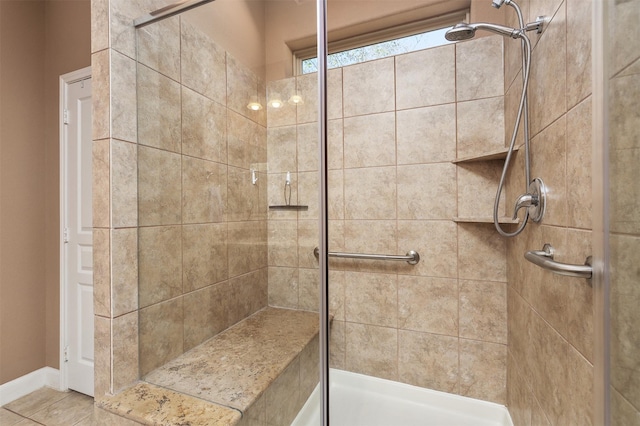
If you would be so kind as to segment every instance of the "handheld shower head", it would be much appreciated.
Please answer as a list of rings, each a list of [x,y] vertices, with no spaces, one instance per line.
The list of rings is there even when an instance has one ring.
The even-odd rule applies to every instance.
[[[492,7],[498,9],[504,4],[505,0],[493,0],[492,3]]]
[[[520,30],[495,24],[485,23],[474,23],[468,24],[463,22],[456,25],[445,33],[445,38],[449,41],[459,41],[474,38],[476,30],[485,30],[500,34],[506,37],[510,37],[516,39],[526,37],[526,35]]]

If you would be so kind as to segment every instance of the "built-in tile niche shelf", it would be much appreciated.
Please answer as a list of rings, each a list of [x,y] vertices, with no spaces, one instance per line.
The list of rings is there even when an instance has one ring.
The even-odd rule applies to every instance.
[[[503,149],[496,150],[489,152],[472,156],[458,158],[451,163],[463,163],[483,161],[500,160],[505,160],[508,153],[508,148],[501,148]],[[514,152],[520,148],[515,146]]]
[[[478,217],[453,217],[453,221],[457,223],[493,223],[493,217],[488,217],[480,216]],[[497,221],[501,224],[515,224],[519,223],[519,220],[514,220],[509,217],[499,217]]]
[[[268,207],[271,210],[275,210],[304,211],[308,210],[308,206],[306,205],[273,205]]]

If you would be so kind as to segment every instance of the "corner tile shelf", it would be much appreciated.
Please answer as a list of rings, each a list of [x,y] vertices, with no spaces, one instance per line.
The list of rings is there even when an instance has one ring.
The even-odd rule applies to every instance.
[[[460,163],[465,163],[482,161],[501,160],[505,160],[508,153],[508,148],[505,148],[477,155],[459,158],[451,162],[455,164]],[[514,152],[520,148],[515,146]]]
[[[493,224],[493,217],[453,217],[453,221],[457,223],[489,223]],[[515,224],[519,223],[519,220],[514,220],[508,217],[500,217],[497,221],[501,224]]]

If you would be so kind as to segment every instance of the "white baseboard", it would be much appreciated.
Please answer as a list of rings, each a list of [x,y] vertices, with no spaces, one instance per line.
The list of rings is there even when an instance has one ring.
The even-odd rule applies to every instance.
[[[0,385],[0,407],[45,386],[58,390],[60,390],[60,371],[50,367],[44,367],[40,369],[13,380],[4,384]]]

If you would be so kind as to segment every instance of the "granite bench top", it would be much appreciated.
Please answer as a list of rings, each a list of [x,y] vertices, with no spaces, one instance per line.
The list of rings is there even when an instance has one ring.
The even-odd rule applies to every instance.
[[[272,383],[301,352],[318,333],[319,329],[318,313],[267,307],[150,373],[143,379],[147,382],[225,406],[231,407],[244,412]]]

